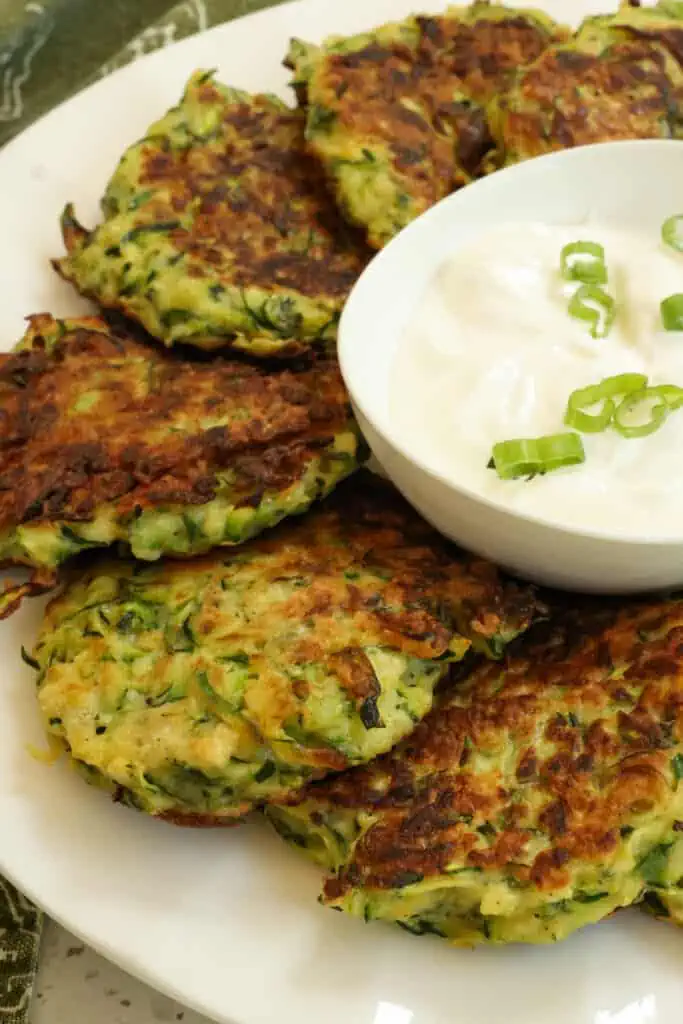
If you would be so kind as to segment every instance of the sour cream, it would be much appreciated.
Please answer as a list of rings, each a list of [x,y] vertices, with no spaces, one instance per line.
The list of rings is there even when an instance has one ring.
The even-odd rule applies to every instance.
[[[605,377],[626,372],[644,373],[652,384],[683,384],[683,333],[662,330],[659,303],[670,294],[683,292],[683,256],[665,247],[658,237],[587,223],[575,226],[508,224],[483,235],[461,249],[442,266],[419,303],[400,346],[390,382],[390,413],[399,442],[432,470],[486,498],[554,524],[614,534],[669,537],[683,535],[683,409],[673,413],[659,430],[644,438],[626,439],[611,428],[601,434],[583,435],[586,463],[527,480],[502,481],[487,465],[495,442],[562,432],[568,396],[576,389],[600,382]],[[561,251],[566,244],[581,240],[603,244],[609,273],[607,289],[617,302],[617,319],[607,338],[593,339],[588,325],[570,317],[566,307],[575,287],[562,280],[559,269]]]

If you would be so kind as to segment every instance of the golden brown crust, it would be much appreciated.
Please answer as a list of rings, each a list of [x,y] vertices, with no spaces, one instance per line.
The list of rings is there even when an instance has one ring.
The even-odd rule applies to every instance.
[[[234,494],[239,504],[258,503],[265,489],[280,489],[297,480],[308,461],[350,420],[347,397],[335,360],[312,357],[293,368],[255,366],[235,358],[209,360],[166,352],[128,335],[114,332],[103,320],[71,321],[51,350],[45,340],[61,329],[57,321],[43,315],[31,319],[28,348],[0,356],[0,529],[65,519],[76,522],[91,520],[97,507],[111,502],[121,516],[164,505],[203,505],[216,496],[217,474],[228,470],[235,474]]]
[[[624,829],[666,807],[679,778],[671,760],[683,738],[683,601],[622,604],[586,602],[581,608],[560,610],[550,624],[537,626],[500,665],[484,664],[443,699],[441,703],[396,750],[371,764],[310,787],[293,801],[324,809],[347,808],[372,814],[374,820],[338,876],[326,882],[325,897],[334,902],[359,886],[367,890],[401,888],[407,878],[443,875],[457,867],[505,873],[516,882],[549,893],[567,888],[578,865],[610,865]]]
[[[392,48],[374,43],[357,52],[329,57],[325,86],[340,99],[335,107],[341,124],[353,135],[381,141],[391,149],[395,170],[410,183],[410,194],[427,207],[475,174],[492,143],[482,108],[471,103],[485,104],[500,88],[513,69],[535,60],[549,43],[547,35],[523,17],[512,17],[504,21],[483,20],[470,24],[455,18],[426,17],[417,19],[421,37],[416,51],[397,42]]]
[[[305,151],[302,112],[274,105],[270,98],[254,97],[251,103],[226,105],[221,90],[211,79],[196,87],[196,101],[208,108],[221,108],[221,132],[229,145],[198,145],[179,151],[159,151],[152,138],[142,152],[140,185],[166,189],[170,199],[156,213],[178,216],[197,206],[191,230],[176,230],[171,237],[177,250],[219,267],[223,263],[225,251],[231,254],[231,283],[240,287],[259,286],[269,289],[276,285],[313,297],[322,294],[338,298],[346,295],[356,280],[364,264],[364,249],[347,241],[349,233],[327,195],[319,169]],[[282,240],[310,230],[316,234],[307,250],[298,253],[289,251]],[[231,179],[241,182],[238,190],[228,184]]]
[[[565,36],[550,20],[526,11],[517,13],[497,5],[476,4],[468,8],[453,8],[443,16],[409,18],[404,22],[381,27],[373,33],[344,40],[331,40],[309,63],[293,48],[290,60],[297,72],[300,98],[308,103],[308,139],[312,150],[325,167],[341,205],[351,220],[366,228],[371,245],[379,248],[392,234],[444,196],[481,173],[485,156],[494,147],[485,112],[486,103],[506,84],[513,70],[536,59],[550,43]]]
[[[603,52],[589,48],[557,47],[546,51],[533,66],[523,72],[511,93],[501,101],[498,141],[510,162],[577,145],[623,139],[680,137],[683,96],[680,70],[663,49],[649,41],[635,39],[616,43]]]

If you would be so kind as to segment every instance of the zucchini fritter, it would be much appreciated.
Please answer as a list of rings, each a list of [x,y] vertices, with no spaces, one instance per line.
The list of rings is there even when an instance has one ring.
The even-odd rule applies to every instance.
[[[286,63],[295,71],[295,86],[308,109],[307,134],[310,149],[322,163],[338,201],[350,221],[366,230],[370,244],[378,249],[428,207],[477,175],[492,143],[483,107],[504,84],[512,70],[537,58],[549,44],[568,35],[543,13],[478,2],[469,7],[453,7],[441,16],[415,17],[349,38],[333,37],[319,48],[294,40]]]
[[[197,73],[191,78],[181,102],[150,128],[147,136],[126,151],[102,199],[106,220],[92,232],[81,227],[68,206],[61,221],[68,256],[54,262],[57,270],[87,296],[140,322],[151,335],[169,345],[182,341],[206,349],[233,347],[259,356],[300,352],[314,342],[333,339],[343,304],[368,256],[334,208],[314,161],[305,152],[303,115],[272,96],[254,96],[217,84],[210,73]]]
[[[31,318],[30,329],[16,351],[0,357],[0,561],[41,569],[35,590],[49,583],[49,572],[81,550],[124,542],[136,557],[146,560],[204,552],[215,545],[238,544],[291,514],[302,512],[357,467],[361,443],[335,359],[307,356],[298,367],[284,368],[176,353],[114,331],[98,318],[60,321],[45,315]],[[14,609],[26,588],[4,594],[5,613]]]
[[[628,2],[623,2],[617,13],[587,17],[581,26],[578,35],[580,39],[587,39],[593,36],[614,41],[639,39],[652,41],[666,48],[679,63],[683,63],[683,2],[679,0],[661,0],[657,5],[644,7],[636,6]]]
[[[513,85],[493,102],[489,111],[491,127],[503,161],[508,164],[572,146],[623,139],[654,138],[683,139],[683,69],[662,36],[626,30],[628,22],[662,26],[661,17],[630,8],[611,18],[588,19],[571,44],[549,48],[532,66],[521,71]]]
[[[430,708],[435,685],[472,647],[494,654],[528,625],[537,608],[532,590],[502,581],[494,567],[447,546],[386,484],[360,473],[308,516],[282,526],[237,551],[188,562],[159,565],[111,564],[81,576],[51,604],[33,659],[40,670],[39,701],[49,732],[59,738],[92,780],[114,789],[116,796],[152,814],[208,825],[241,816],[255,803],[285,798],[310,779],[373,758],[409,733]]]
[[[323,902],[359,917],[396,922],[415,934],[435,934],[458,944],[555,941],[632,903],[683,872],[680,848],[676,864],[667,862],[683,824],[683,599],[638,604],[593,602],[560,613],[522,638],[501,664],[484,664],[448,693],[408,740],[378,762],[311,786],[286,807],[268,809],[272,821],[285,838],[302,847],[334,873],[325,881]]]

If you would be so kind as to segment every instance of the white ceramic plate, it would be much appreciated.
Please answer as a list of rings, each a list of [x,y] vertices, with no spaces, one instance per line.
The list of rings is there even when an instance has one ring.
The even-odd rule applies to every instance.
[[[0,869],[50,914],[131,973],[217,1019],[232,1024],[658,1024],[681,1024],[683,1013],[683,933],[628,912],[555,948],[458,951],[429,938],[415,938],[381,924],[364,925],[316,905],[320,874],[258,823],[235,830],[201,833],[179,830],[115,805],[83,784],[63,763],[48,768],[31,757],[26,744],[42,744],[31,673],[19,659],[20,645],[32,646],[42,607],[35,601],[0,627]],[[121,150],[178,97],[187,76],[196,66],[217,67],[223,80],[251,90],[284,90],[287,76],[279,64],[291,34],[317,39],[329,33],[356,31],[411,12],[418,0],[300,0],[225,26],[161,52],[111,76],[49,115],[0,153],[0,249],[3,278],[0,311],[0,347],[8,349],[21,334],[24,314],[48,310],[59,315],[85,308],[51,271],[47,261],[62,250],[56,220],[64,202],[73,198],[86,224],[96,220],[96,202]],[[559,18],[575,21],[601,7],[600,0],[546,0],[547,10]]]

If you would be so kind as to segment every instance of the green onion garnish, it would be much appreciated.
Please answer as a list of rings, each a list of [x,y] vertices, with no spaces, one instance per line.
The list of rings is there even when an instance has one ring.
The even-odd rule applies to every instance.
[[[579,241],[566,245],[561,251],[561,269],[562,277],[568,281],[576,281],[586,284],[602,285],[607,283],[608,273],[605,261],[605,251],[602,245],[588,241]]]
[[[679,252],[683,252],[683,214],[673,216],[667,219],[662,226],[662,240],[666,245]]]
[[[550,472],[561,468],[580,464],[585,461],[585,453],[582,440],[578,434],[571,432],[543,436],[533,439],[516,439],[500,442],[494,445],[492,456],[493,465],[501,479],[512,479],[520,477],[529,477]]]
[[[624,438],[641,438],[653,433],[661,426],[672,410],[672,406],[665,396],[661,393],[661,387],[648,387],[626,395],[616,409],[613,418],[613,426]],[[642,421],[633,423],[627,421],[633,416]],[[642,420],[643,415],[648,415],[648,419]],[[662,387],[668,388],[672,385],[666,385]]]
[[[649,389],[652,394],[663,399],[669,405],[670,411],[675,411],[683,405],[683,388],[672,384],[659,385],[654,386]]]
[[[579,287],[569,302],[568,311],[572,317],[586,322],[591,325],[591,335],[596,339],[606,337],[614,322],[616,315],[616,302],[605,290],[596,285],[584,284]]]
[[[683,331],[683,294],[674,294],[661,301],[661,315],[663,326],[666,331]]]
[[[600,383],[575,390],[569,397],[564,420],[566,425],[585,433],[595,433],[604,431],[611,424],[616,408],[614,398],[644,389],[648,382],[647,376],[636,373],[625,373],[605,378]],[[595,413],[590,413],[584,410],[599,403],[603,403],[601,409]]]

